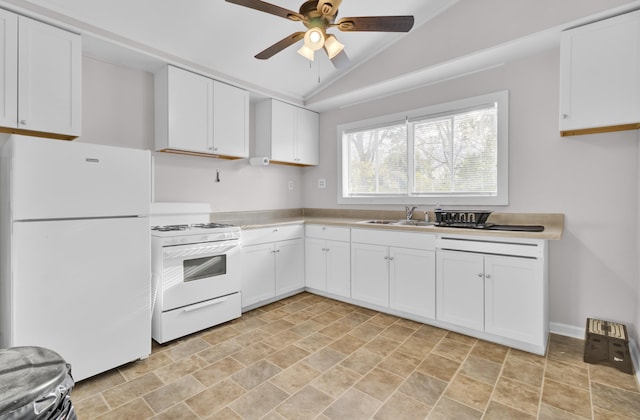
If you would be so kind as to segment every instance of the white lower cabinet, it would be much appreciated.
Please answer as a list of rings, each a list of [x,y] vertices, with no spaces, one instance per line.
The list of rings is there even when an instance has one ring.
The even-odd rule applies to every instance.
[[[414,315],[430,318],[435,318],[435,270],[434,235],[427,234],[392,231],[376,231],[372,229],[352,229],[351,262],[352,298],[381,307],[387,307]]]
[[[477,330],[484,330],[484,257],[480,255],[451,251],[438,251],[437,260],[437,319]]]
[[[517,342],[507,341],[503,343],[541,354],[545,352],[548,331],[546,257],[546,248],[543,241],[524,243],[503,243],[495,241],[470,240],[466,239],[455,244],[450,237],[443,250],[438,248],[436,262],[437,320],[465,329],[464,333],[473,334],[474,331],[490,335],[482,338],[490,339],[494,337]],[[457,250],[447,249],[447,245],[453,248],[457,245],[476,249]],[[484,250],[488,254],[481,254],[479,250]],[[497,249],[486,249],[492,247]]]
[[[304,279],[304,240],[300,238],[291,240],[278,242],[274,244],[275,262],[275,271],[276,275],[275,279],[276,291],[276,295],[281,295],[304,288],[305,284]]]
[[[360,243],[352,243],[351,248],[352,270],[352,298],[368,303],[385,307],[389,307],[389,248],[385,246]]]
[[[347,298],[351,296],[350,267],[350,228],[315,225],[306,225],[305,252],[305,279],[307,287],[316,290]]]
[[[435,252],[431,250],[396,248],[390,248],[390,283],[389,306],[394,309],[423,317],[435,319]]]
[[[242,254],[243,258],[242,281],[242,308],[255,307],[271,302],[279,297],[304,288],[304,254],[303,225],[291,225],[274,228],[262,228],[243,231],[242,236]]]
[[[275,298],[275,261],[273,253],[274,245],[271,243],[246,246],[243,246],[242,251],[243,262],[241,287],[243,308],[271,298]]]

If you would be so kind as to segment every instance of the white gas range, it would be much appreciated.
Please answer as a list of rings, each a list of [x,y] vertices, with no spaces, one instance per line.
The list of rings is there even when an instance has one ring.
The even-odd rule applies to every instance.
[[[241,313],[240,283],[241,277],[240,246],[240,228],[236,226],[209,222],[211,210],[207,203],[152,203],[150,218],[151,228],[153,295],[152,337],[160,344],[239,317]]]

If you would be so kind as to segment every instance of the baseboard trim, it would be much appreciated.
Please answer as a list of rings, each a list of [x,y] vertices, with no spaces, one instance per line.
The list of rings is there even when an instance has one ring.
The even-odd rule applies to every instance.
[[[586,330],[585,328],[558,323],[550,323],[550,332],[554,334],[566,336],[580,339],[584,339]],[[640,352],[637,344],[633,339],[629,339],[629,350],[631,354],[632,363],[634,367],[636,381],[640,386]]]

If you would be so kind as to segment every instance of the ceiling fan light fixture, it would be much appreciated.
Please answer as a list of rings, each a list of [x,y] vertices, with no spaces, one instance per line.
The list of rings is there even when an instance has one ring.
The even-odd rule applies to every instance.
[[[325,42],[325,36],[323,32],[320,28],[314,27],[308,30],[305,34],[304,39],[304,46],[314,51],[316,51],[322,48]]]
[[[302,46],[297,52],[304,57],[311,61],[314,61],[314,54],[315,56],[314,50],[310,48],[305,44],[302,45]]]
[[[332,59],[340,53],[344,49],[344,45],[340,43],[334,35],[329,35],[325,41],[324,48],[329,58]]]

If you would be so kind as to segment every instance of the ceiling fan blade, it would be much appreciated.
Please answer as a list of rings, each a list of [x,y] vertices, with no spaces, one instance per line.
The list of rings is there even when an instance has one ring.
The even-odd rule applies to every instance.
[[[332,25],[338,27],[339,30],[348,32],[351,31],[369,31],[392,32],[407,32],[413,27],[414,21],[414,16],[375,16],[373,17],[348,17],[340,19],[338,22]]]
[[[334,16],[337,14],[339,6],[341,5],[342,0],[319,0],[317,5],[317,9],[322,15],[327,16]]]
[[[300,40],[304,37],[305,33],[303,32],[297,32],[286,37],[267,48],[256,55],[255,58],[260,59],[267,59],[271,57],[281,51]]]
[[[333,58],[331,60],[332,63],[336,69],[344,69],[350,66],[351,64],[350,60],[344,50],[343,50]]]
[[[238,5],[247,7],[256,10],[271,14],[288,19],[298,21],[305,21],[306,19],[304,16],[297,12],[286,9],[279,6],[258,0],[226,0],[227,2]]]

